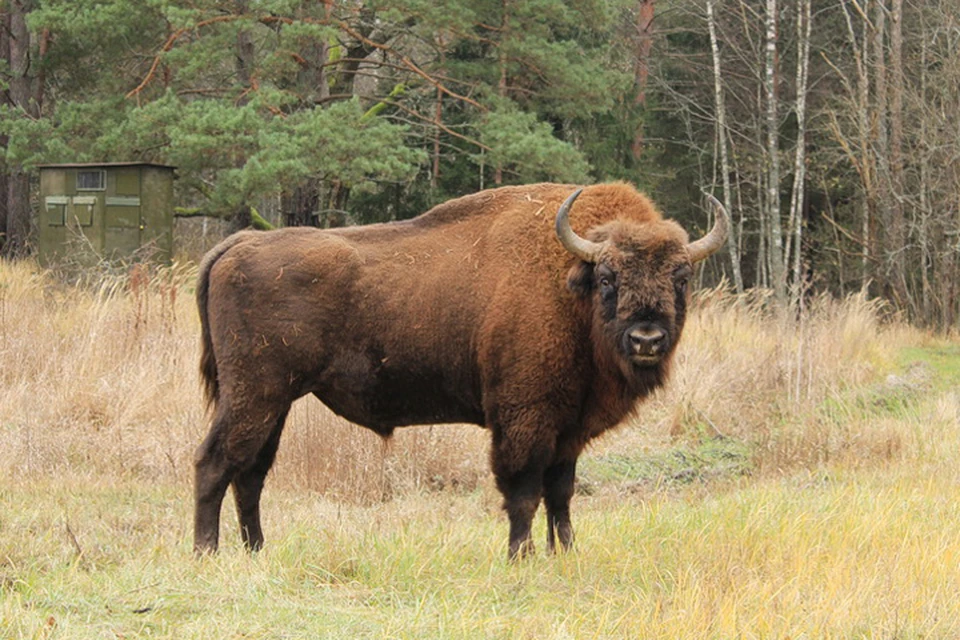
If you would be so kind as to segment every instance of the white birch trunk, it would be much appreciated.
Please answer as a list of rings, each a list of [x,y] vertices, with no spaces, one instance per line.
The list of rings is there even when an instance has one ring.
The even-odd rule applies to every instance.
[[[922,314],[925,321],[930,322],[932,309],[931,304],[931,285],[929,275],[929,271],[933,263],[933,255],[929,240],[928,227],[930,223],[930,215],[927,195],[929,182],[929,159],[926,149],[928,142],[927,120],[924,116],[920,121],[920,137],[923,153],[920,159],[919,210],[918,232],[921,255],[921,278]],[[927,71],[927,51],[928,47],[926,29],[921,32],[920,95],[927,95],[928,88]]]
[[[871,115],[873,135],[871,140],[876,172],[873,192],[870,196],[874,204],[873,239],[876,263],[875,276],[879,281],[879,290],[886,294],[890,279],[890,261],[892,257],[892,249],[889,245],[891,216],[890,193],[890,178],[888,120],[888,99],[885,43],[887,10],[885,0],[876,0],[874,4],[875,10],[873,25],[873,48],[871,68],[874,80],[874,109]]]
[[[871,247],[873,243],[872,230],[873,226],[871,200],[873,189],[873,164],[870,151],[870,137],[869,97],[870,83],[866,63],[868,56],[868,39],[865,34],[862,41],[858,40],[851,16],[846,2],[842,2],[842,6],[847,27],[849,43],[854,54],[857,72],[856,99],[852,101],[857,113],[857,123],[859,150],[859,172],[863,189],[861,206],[862,215],[861,239],[862,243],[861,278],[861,291],[866,292],[870,282],[870,263],[872,256]],[[869,0],[864,0],[861,13],[866,23],[863,11],[869,10]]]
[[[721,161],[721,170],[724,205],[728,212],[733,212],[730,179],[730,168],[727,144],[727,128],[725,106],[721,77],[720,52],[716,32],[716,26],[714,14],[714,0],[706,0],[706,10],[713,62],[714,82],[714,92],[717,136]],[[740,265],[740,257],[738,239],[735,226],[731,224],[731,231],[728,235],[727,241],[731,260],[734,283],[737,293],[742,293],[744,288]]]
[[[798,45],[796,86],[797,94],[795,109],[797,120],[797,142],[794,163],[794,176],[789,223],[792,229],[794,298],[798,303],[802,297],[802,238],[803,226],[802,222],[805,190],[805,146],[806,124],[806,96],[808,87],[811,22],[811,0],[798,0],[797,15],[797,29]],[[789,243],[786,255],[790,255]]]
[[[781,303],[785,301],[785,274],[783,256],[783,235],[780,214],[779,192],[780,178],[778,101],[776,81],[777,45],[777,17],[778,11],[777,0],[766,0],[765,70],[764,85],[766,101],[767,161],[767,210],[769,241],[768,246],[770,266],[770,275],[775,297]]]
[[[907,282],[907,254],[908,236],[905,217],[905,183],[903,153],[903,105],[904,89],[903,46],[903,13],[902,0],[892,0],[890,20],[889,86],[890,96],[889,114],[890,130],[889,146],[890,168],[890,200],[891,214],[889,238],[889,249],[893,252],[892,269],[892,285],[898,301],[902,306],[913,307],[915,302],[910,293]]]

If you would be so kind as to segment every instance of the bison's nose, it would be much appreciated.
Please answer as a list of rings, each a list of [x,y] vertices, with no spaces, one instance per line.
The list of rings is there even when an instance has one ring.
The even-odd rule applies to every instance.
[[[666,341],[666,335],[662,328],[646,323],[635,327],[629,332],[628,336],[631,349],[635,355],[655,355],[659,353]]]

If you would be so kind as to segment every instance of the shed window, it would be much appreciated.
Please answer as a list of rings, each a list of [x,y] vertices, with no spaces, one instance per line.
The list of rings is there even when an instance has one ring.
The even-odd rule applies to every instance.
[[[101,191],[105,189],[105,170],[93,170],[91,171],[78,171],[76,185],[77,190]]]
[[[64,204],[52,203],[48,202],[46,205],[47,223],[51,226],[64,226],[65,222],[65,210],[66,208]]]

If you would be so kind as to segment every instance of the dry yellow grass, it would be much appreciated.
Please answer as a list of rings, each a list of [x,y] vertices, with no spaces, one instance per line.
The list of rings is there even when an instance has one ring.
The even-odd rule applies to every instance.
[[[400,430],[390,444],[337,418],[313,399],[295,404],[264,499],[267,549],[254,558],[241,551],[231,506],[226,507],[221,555],[198,562],[191,555],[191,455],[207,429],[197,376],[198,330],[188,266],[92,279],[97,284],[70,288],[28,264],[0,263],[0,604],[0,638],[167,637],[625,638],[642,637],[723,638],[948,638],[960,636],[960,501],[960,398],[943,377],[960,378],[960,348],[898,324],[881,325],[875,305],[861,299],[815,299],[801,321],[770,311],[763,299],[708,290],[697,297],[670,386],[643,406],[632,422],[601,440],[584,456],[582,494],[574,500],[579,547],[570,554],[510,565],[504,561],[506,529],[487,469],[487,434],[476,427],[436,426]]]

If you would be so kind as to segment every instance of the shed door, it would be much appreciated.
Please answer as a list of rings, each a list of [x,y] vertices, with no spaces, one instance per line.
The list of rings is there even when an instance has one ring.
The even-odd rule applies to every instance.
[[[106,197],[105,208],[105,247],[107,255],[115,257],[132,255],[140,248],[142,224],[141,217],[139,168],[125,168],[115,171],[115,185],[111,185],[113,194]]]
[[[113,202],[114,198],[108,198],[108,203],[105,209],[105,221],[106,225],[105,238],[106,252],[110,254],[127,256],[133,254],[140,247],[140,204],[128,204]]]

